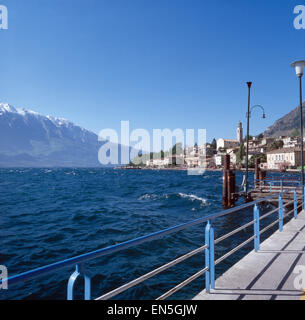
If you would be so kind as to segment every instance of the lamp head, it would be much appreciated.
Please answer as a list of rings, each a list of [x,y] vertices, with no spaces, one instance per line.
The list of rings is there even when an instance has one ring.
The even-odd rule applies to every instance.
[[[263,117],[261,118],[266,119],[266,115],[267,114],[263,113]]]
[[[291,67],[295,68],[296,73],[299,78],[301,78],[302,77],[304,73],[305,61],[303,60],[301,61],[297,61],[291,64]]]
[[[252,85],[252,82],[247,82],[248,88],[250,89]]]

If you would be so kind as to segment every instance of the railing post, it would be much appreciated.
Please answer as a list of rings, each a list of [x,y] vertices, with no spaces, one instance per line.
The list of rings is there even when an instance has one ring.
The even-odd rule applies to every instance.
[[[297,192],[295,188],[294,193],[294,218],[297,219]]]
[[[67,293],[67,300],[73,300],[74,298],[74,286],[76,281],[79,276],[83,276],[85,284],[85,294],[84,296],[85,300],[91,300],[91,280],[89,276],[84,272],[84,265],[82,264],[78,265],[76,265],[76,268],[74,272],[70,277],[68,282]]]
[[[280,194],[279,197],[279,231],[282,231],[283,229],[283,205],[282,194]]]
[[[303,204],[302,208],[305,209],[305,186],[304,188],[304,195]]]
[[[283,191],[283,181],[282,180],[280,181],[281,185],[280,183],[281,187],[281,194]]]
[[[85,300],[91,300],[91,278],[86,274],[84,275],[85,287]]]
[[[215,256],[214,239],[214,229],[211,225],[210,232],[210,262],[209,260],[210,266],[210,283],[211,289],[215,289]]]
[[[271,180],[270,185],[270,193],[272,193],[272,188],[273,182]]]
[[[256,203],[253,210],[254,214],[254,221],[255,219],[254,228],[254,236],[255,234],[254,243],[254,248],[256,252],[258,252],[260,247],[260,229],[259,225],[260,219],[260,214],[259,209]]]
[[[205,245],[209,246],[208,247],[205,251],[205,265],[208,269],[205,274],[206,290],[207,293],[210,293],[211,280],[210,275],[210,232],[211,226],[210,221],[208,221],[206,226],[205,233]]]

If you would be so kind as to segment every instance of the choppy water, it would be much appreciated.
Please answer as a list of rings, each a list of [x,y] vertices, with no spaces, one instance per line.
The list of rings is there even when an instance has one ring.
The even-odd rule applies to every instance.
[[[107,169],[0,169],[0,218],[1,234],[0,264],[8,266],[10,276],[64,259],[119,243],[140,236],[217,212],[221,210],[222,172],[210,172],[202,176],[187,176],[187,172],[177,171],[130,171]],[[204,224],[146,244],[95,260],[86,265],[92,277],[92,287],[93,299],[171,260],[204,244]],[[204,255],[200,254],[185,262],[131,289],[117,297],[121,299],[154,299],[204,267]],[[74,268],[67,268],[60,272],[1,291],[0,299],[65,299],[67,281]],[[214,224],[217,237],[253,219],[252,210],[247,210],[217,219]],[[253,230],[250,228],[216,246],[216,256],[222,255],[253,234]],[[204,288],[204,276],[172,296],[176,299],[189,299]],[[242,251],[217,266],[216,271],[218,276],[253,247],[251,243]],[[242,175],[237,173],[237,182],[241,183]]]

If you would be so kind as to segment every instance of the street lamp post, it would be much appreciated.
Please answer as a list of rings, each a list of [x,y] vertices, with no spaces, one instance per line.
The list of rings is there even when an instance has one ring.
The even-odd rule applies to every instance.
[[[247,121],[247,128],[246,145],[246,169],[245,186],[245,194],[246,200],[248,197],[248,162],[249,144],[249,127],[250,109],[250,98],[252,82],[247,82],[248,88],[248,104]]]
[[[250,106],[251,90],[252,82],[247,82],[248,90],[248,103],[247,122],[247,127],[246,146],[246,167],[245,186],[245,195],[246,201],[250,200],[248,196],[248,176],[249,168],[248,164],[249,152],[249,139],[250,123],[250,119],[252,110],[257,107],[261,108],[263,112],[263,119],[267,118],[266,117],[264,108],[260,105],[254,105],[250,110]]]
[[[302,91],[302,77],[304,73],[305,61],[297,61],[291,64],[291,66],[295,69],[297,76],[299,79],[300,100],[300,121],[301,141],[301,172],[302,192],[302,202],[304,198],[304,166],[303,159],[304,161],[303,154],[303,110]]]
[[[258,108],[262,109],[263,113],[263,119],[266,119],[266,115],[264,107],[259,104],[254,105],[256,106],[251,107],[251,108],[247,114],[248,123],[250,123],[251,113],[254,108]],[[246,161],[246,177],[245,192],[246,200],[250,200],[248,198],[248,169],[249,171],[248,165],[248,161]],[[249,141],[247,138],[247,159],[248,159]],[[247,130],[248,132],[248,137],[249,135],[249,130]],[[248,127],[249,129],[249,126]]]

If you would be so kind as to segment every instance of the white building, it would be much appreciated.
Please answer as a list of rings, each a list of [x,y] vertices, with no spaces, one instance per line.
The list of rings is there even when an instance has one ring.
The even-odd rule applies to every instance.
[[[240,144],[238,140],[225,139],[221,138],[217,140],[217,150],[222,149],[232,149],[238,147],[239,147]]]
[[[186,157],[185,160],[185,164],[186,162],[187,167],[193,168],[194,167],[201,167],[206,163],[205,159],[202,158],[204,157]]]
[[[275,139],[273,138],[263,138],[260,144],[260,146],[265,146],[272,143],[272,141],[273,143]]]
[[[224,154],[218,154],[214,156],[215,165],[218,166],[223,166],[224,164]]]
[[[238,164],[237,163],[237,153],[239,149],[228,149],[227,152],[228,155],[229,153],[230,157],[230,163],[234,165]]]
[[[293,148],[297,147],[299,143],[299,139],[296,137],[286,137],[282,139],[283,143],[283,148]]]
[[[217,150],[222,149],[233,149],[239,147],[243,142],[243,131],[242,124],[240,121],[239,123],[236,131],[237,135],[237,140],[227,139],[225,139],[221,138],[217,140]]]
[[[154,159],[146,161],[146,166],[149,167],[161,167],[168,166],[169,164],[169,158],[164,158],[166,159]]]
[[[301,154],[300,149],[292,148],[285,148],[281,149],[275,150],[268,152],[267,153],[267,161],[268,169],[274,170],[278,170],[282,167],[297,167],[301,165]]]

